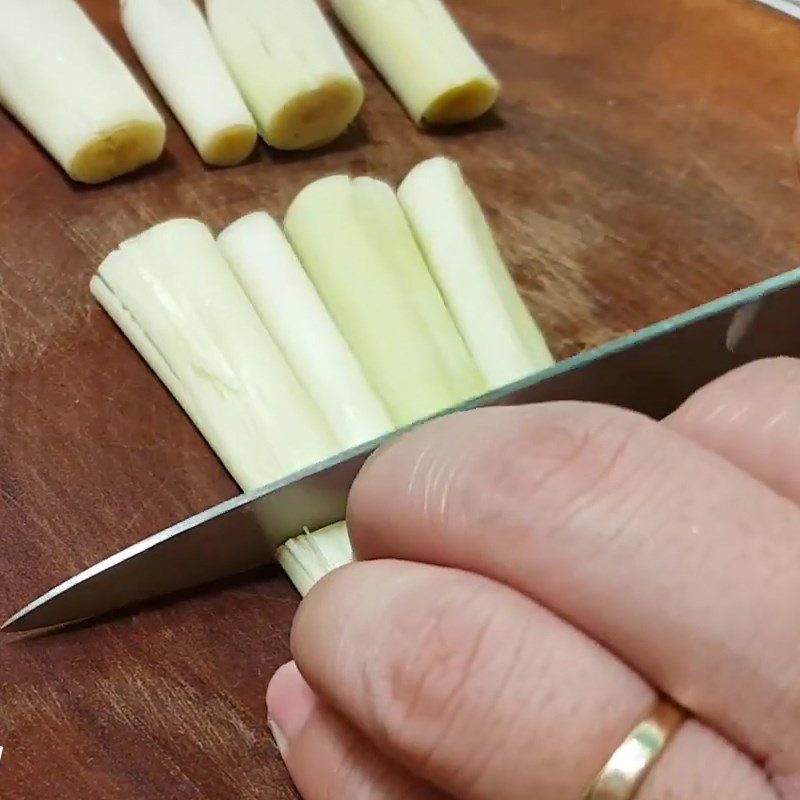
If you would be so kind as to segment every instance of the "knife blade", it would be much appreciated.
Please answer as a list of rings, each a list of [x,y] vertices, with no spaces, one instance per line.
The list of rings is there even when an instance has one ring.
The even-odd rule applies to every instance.
[[[761,3],[798,19],[800,19],[800,0],[757,0]]]
[[[115,554],[53,588],[9,618],[1,629],[10,633],[83,620],[134,604],[253,569],[271,561],[278,546],[307,529],[312,531],[344,519],[349,489],[370,453],[403,432],[398,431],[259,489],[236,497],[157,533]],[[567,400],[612,404],[660,419],[672,412],[698,388],[734,368],[757,359],[780,356],[800,357],[800,268],[752,286],[559,363],[548,369],[435,416],[486,406],[511,405]]]

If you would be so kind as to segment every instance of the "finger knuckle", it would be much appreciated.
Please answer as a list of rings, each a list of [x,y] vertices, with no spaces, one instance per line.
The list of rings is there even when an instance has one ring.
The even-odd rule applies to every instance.
[[[464,586],[436,586],[436,601],[431,605],[429,599],[422,613],[405,613],[407,622],[398,633],[405,645],[398,654],[387,657],[386,648],[377,648],[373,659],[365,664],[364,681],[374,728],[389,749],[401,752],[414,770],[424,772],[434,761],[437,769],[446,771],[453,737],[463,736],[465,730],[481,725],[475,710],[477,706],[486,707],[486,702],[473,703],[477,695],[498,690],[503,681],[485,680],[485,672],[503,670],[497,662],[504,650],[500,643],[501,626],[495,624],[494,603],[487,597],[482,581],[476,581],[472,595],[465,597]],[[453,763],[453,770],[460,769],[456,758]]]
[[[601,486],[610,487],[619,495],[628,487],[628,480],[640,466],[646,446],[645,440],[655,425],[634,414],[619,410],[569,404],[556,404],[551,407],[529,409],[512,427],[507,437],[500,437],[479,454],[480,461],[472,470],[463,472],[464,477],[454,500],[472,525],[495,526],[502,520],[506,536],[512,537],[515,531],[528,535],[532,523],[557,530],[566,526],[573,514],[591,505]],[[531,517],[531,510],[538,512],[535,521]],[[647,448],[648,454],[652,458],[652,448]]]

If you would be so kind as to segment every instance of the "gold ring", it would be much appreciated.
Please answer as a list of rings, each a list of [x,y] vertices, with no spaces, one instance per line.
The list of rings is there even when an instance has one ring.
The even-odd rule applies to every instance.
[[[595,779],[583,797],[583,800],[632,800],[652,768],[663,753],[666,747],[685,719],[685,714],[676,706],[667,700],[661,700],[655,706],[649,715],[638,724],[614,753]]]

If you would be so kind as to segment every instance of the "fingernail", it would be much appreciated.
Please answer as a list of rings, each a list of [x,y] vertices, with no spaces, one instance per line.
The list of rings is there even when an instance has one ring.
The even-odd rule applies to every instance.
[[[269,684],[267,692],[268,725],[281,755],[285,760],[292,739],[298,735],[313,712],[316,702],[316,698],[313,692],[301,675],[295,663],[289,662],[278,669]]]
[[[283,759],[286,760],[288,751],[288,741],[278,726],[273,720],[268,718],[268,726],[275,744]]]

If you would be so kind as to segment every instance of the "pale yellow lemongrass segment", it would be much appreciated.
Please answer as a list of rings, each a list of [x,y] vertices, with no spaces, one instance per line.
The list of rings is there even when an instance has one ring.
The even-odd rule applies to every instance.
[[[343,449],[349,449],[382,436],[394,427],[389,415],[314,287],[279,225],[266,212],[254,212],[235,221],[219,234],[217,242],[244,290],[287,361],[323,414]]]
[[[203,160],[211,166],[231,166],[239,163],[250,155],[257,140],[257,130],[255,122],[217,50],[203,15],[194,0],[120,0],[122,23],[129,41],[152,81],[172,110]]]
[[[217,46],[258,123],[262,137],[272,147],[287,150],[301,150],[319,147],[339,137],[353,121],[361,109],[364,98],[363,86],[319,6],[312,0],[206,0],[206,14]]]
[[[492,388],[500,387],[552,365],[554,360],[541,330],[519,294],[477,198],[466,182],[458,163],[443,157],[434,157],[415,166],[399,187],[398,196],[433,276],[472,355]]]
[[[339,175],[318,180],[302,190],[292,203],[283,222],[287,235],[322,299],[398,427],[410,424],[483,393],[487,385],[461,338],[421,254],[394,191],[388,184],[371,178]]]
[[[332,571],[352,562],[354,557],[345,522],[340,522],[315,532],[307,532],[289,541],[278,550],[276,556],[279,562],[303,598],[316,583]]]
[[[447,125],[473,120],[487,112],[494,104],[500,90],[499,82],[440,0],[330,0],[336,15],[387,82],[415,122],[420,125]]]
[[[92,291],[187,412],[214,451],[243,490],[252,490],[325,459],[339,451],[337,440],[268,333],[219,250],[211,232],[197,220],[177,219],[162,223],[125,242],[103,262],[92,284]]]
[[[156,160],[163,151],[166,127],[161,116],[121,59],[74,0],[0,0],[0,104],[19,121],[74,181],[95,184],[112,179]]]

